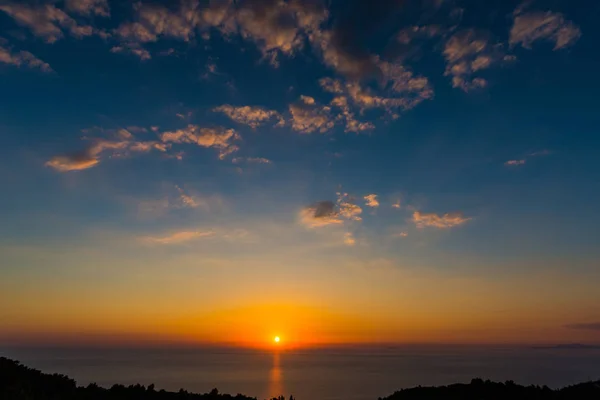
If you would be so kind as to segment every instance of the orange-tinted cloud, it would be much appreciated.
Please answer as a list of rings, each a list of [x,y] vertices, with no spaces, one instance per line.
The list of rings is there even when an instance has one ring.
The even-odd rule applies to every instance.
[[[160,135],[162,141],[166,143],[186,143],[195,144],[202,147],[211,148],[215,148],[219,150],[219,158],[223,159],[240,148],[233,143],[241,137],[232,129],[226,129],[221,127],[211,128],[202,128],[196,125],[190,125],[185,128],[174,131],[165,132]]]
[[[418,228],[432,227],[441,229],[445,229],[454,227],[462,225],[469,221],[472,218],[466,218],[460,213],[447,213],[440,216],[440,215],[433,213],[422,213],[418,211],[414,211],[412,220]]]
[[[333,128],[335,123],[333,118],[331,115],[331,108],[327,106],[322,106],[317,104],[314,98],[307,96],[301,96],[299,101],[296,102],[289,105],[289,110],[291,115],[292,127],[295,130],[301,133],[310,133],[317,132],[324,133]]]
[[[223,105],[213,109],[214,112],[220,112],[226,115],[231,119],[236,122],[247,125],[254,129],[272,120],[276,120],[278,121],[275,126],[280,127],[285,125],[285,121],[281,115],[277,112],[272,110],[268,110],[260,107],[243,106],[239,107],[232,106],[228,104]]]
[[[165,236],[157,237],[147,237],[143,238],[143,241],[149,243],[153,243],[165,245],[176,244],[180,244],[194,240],[215,236],[213,231],[180,231],[178,232],[174,232]]]
[[[377,195],[375,194],[370,194],[363,197],[366,202],[366,205],[369,207],[375,208],[379,207],[380,204],[378,200],[377,199]]]
[[[344,223],[336,209],[335,203],[328,201],[320,201],[302,209],[297,216],[300,223],[310,228],[324,227],[330,225],[338,225]]]
[[[52,73],[53,71],[49,64],[41,60],[29,52],[25,51],[12,52],[11,49],[3,47],[0,41],[0,63],[12,65],[19,67],[24,66],[30,68],[36,68],[44,72],[48,73]]]
[[[534,42],[542,40],[550,41],[555,43],[554,50],[558,50],[573,45],[581,36],[581,31],[579,27],[571,22],[565,19],[561,13],[555,13],[548,11],[544,12],[538,11],[523,13],[523,8],[519,7],[515,12],[514,23],[510,31],[510,35],[509,42],[511,46],[520,45],[527,49],[531,49]]]

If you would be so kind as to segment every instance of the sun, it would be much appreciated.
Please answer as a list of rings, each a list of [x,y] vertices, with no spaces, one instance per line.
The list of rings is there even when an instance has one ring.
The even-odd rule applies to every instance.
[[[274,339],[273,339],[275,343],[279,343],[281,339],[280,338],[279,336],[275,336]]]

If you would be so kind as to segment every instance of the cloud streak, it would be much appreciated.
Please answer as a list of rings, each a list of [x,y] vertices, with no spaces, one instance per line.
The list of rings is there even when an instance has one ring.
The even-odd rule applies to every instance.
[[[226,104],[213,109],[214,112],[219,112],[224,114],[232,120],[238,123],[250,126],[251,128],[255,129],[262,125],[263,125],[270,121],[275,120],[278,122],[274,125],[277,127],[285,126],[285,120],[278,112],[258,107],[245,106],[237,107]]]
[[[180,231],[171,233],[165,236],[155,237],[144,237],[143,241],[150,244],[171,245],[181,244],[200,239],[212,237],[216,234],[212,231]]]
[[[510,46],[520,45],[527,49],[531,49],[534,42],[541,41],[549,41],[554,43],[554,50],[559,50],[571,46],[577,42],[581,36],[581,31],[579,27],[572,22],[565,19],[561,13],[533,11],[534,12],[523,13],[523,8],[519,7],[515,12],[514,17],[514,22],[510,32],[509,42]]]
[[[433,213],[422,213],[418,211],[413,212],[412,220],[417,228],[424,228],[429,227],[441,229],[447,229],[462,225],[468,222],[472,218],[467,218],[462,215],[462,213],[448,213],[441,215]]]
[[[11,49],[3,47],[0,42],[0,63],[11,65],[18,67],[25,67],[33,69],[38,69],[46,73],[50,73],[54,72],[48,63],[41,60],[29,52],[25,51],[12,52]]]

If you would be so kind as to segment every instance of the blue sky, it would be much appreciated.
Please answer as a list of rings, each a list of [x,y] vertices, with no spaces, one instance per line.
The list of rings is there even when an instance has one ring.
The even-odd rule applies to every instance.
[[[79,321],[82,332],[96,329],[68,307],[76,293],[56,303],[57,325],[31,322],[46,309],[43,304],[29,305],[28,290],[35,292],[34,298],[53,298],[66,287],[77,286],[91,292],[130,286],[138,289],[115,295],[124,302],[151,304],[147,297],[161,279],[178,284],[211,283],[214,307],[199,306],[198,314],[254,303],[251,292],[273,289],[286,304],[308,304],[364,317],[368,308],[388,303],[387,322],[405,300],[388,283],[416,279],[414,296],[438,288],[439,299],[431,297],[419,309],[425,314],[461,308],[454,291],[465,290],[476,299],[482,287],[495,293],[471,319],[452,325],[455,341],[478,338],[470,326],[507,307],[516,317],[496,321],[494,339],[534,341],[525,331],[555,329],[553,338],[588,340],[599,317],[598,298],[589,282],[598,276],[598,153],[597,72],[600,62],[596,49],[595,5],[560,1],[392,1],[373,5],[363,1],[114,2],[105,0],[0,2],[0,85],[2,89],[0,182],[5,189],[0,197],[0,248],[4,254],[0,272],[7,300],[30,310],[19,317],[3,310],[8,328],[0,338],[14,338],[17,332],[62,332],[68,321]],[[92,296],[81,307],[100,307],[108,321],[119,313]],[[514,311],[504,298],[517,283],[531,284],[532,292],[514,292]],[[374,340],[413,340],[395,331],[384,329]],[[143,322],[116,330],[152,333],[153,328]],[[233,286],[240,294],[223,300],[217,293]],[[590,325],[590,330],[564,328],[573,323]],[[527,325],[517,316],[526,303]],[[507,324],[518,333],[502,336]]]

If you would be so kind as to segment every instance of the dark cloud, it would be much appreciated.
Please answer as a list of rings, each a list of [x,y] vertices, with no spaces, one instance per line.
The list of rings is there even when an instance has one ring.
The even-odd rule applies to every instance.
[[[331,201],[320,201],[310,206],[314,211],[314,218],[321,218],[336,215],[335,208],[335,204]]]
[[[329,46],[339,59],[344,60],[343,65],[337,67],[339,72],[353,79],[363,79],[370,76],[378,76],[379,69],[368,48],[368,41],[384,23],[391,19],[401,7],[404,2],[403,0],[387,0],[389,1],[370,2],[360,1],[348,6],[348,2],[343,2],[338,17],[334,20],[329,39]]]
[[[592,323],[578,323],[565,325],[566,328],[578,330],[585,330],[600,331],[600,322],[596,322]]]

